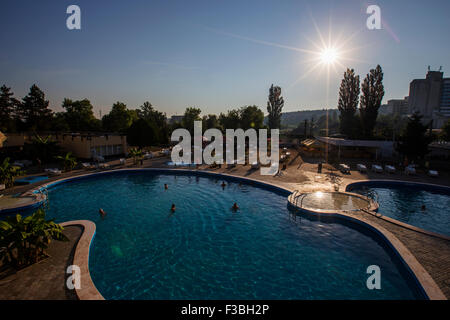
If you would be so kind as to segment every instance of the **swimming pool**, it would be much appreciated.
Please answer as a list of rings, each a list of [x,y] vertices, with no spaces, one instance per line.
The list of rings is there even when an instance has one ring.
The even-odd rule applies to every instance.
[[[264,188],[234,179],[159,172],[137,171],[109,173],[59,184],[49,188],[49,217],[54,217],[58,222],[81,219],[93,220],[97,225],[97,231],[90,252],[90,274],[97,288],[106,299],[408,299],[423,298],[421,291],[399,260],[382,241],[377,241],[370,232],[362,232],[347,225],[308,220],[300,216],[293,218],[287,207],[287,193]],[[382,290],[370,290],[366,288],[367,268],[370,264],[381,267]],[[102,221],[97,212],[101,206],[108,214]],[[235,201],[241,209],[234,214],[230,209]],[[178,209],[172,215],[169,208],[173,202]],[[226,179],[226,186],[222,188],[222,179]],[[170,187],[164,191],[165,182]]]
[[[18,185],[23,185],[30,184],[45,180],[49,179],[49,177],[47,176],[29,176],[31,177],[26,177],[21,179],[15,180],[15,184]]]
[[[352,184],[346,189],[353,192],[368,196],[375,196],[379,204],[379,212],[384,215],[400,221],[426,230],[445,235],[450,236],[450,188],[425,184],[408,183],[406,182],[371,181]],[[424,204],[425,208],[421,209]]]

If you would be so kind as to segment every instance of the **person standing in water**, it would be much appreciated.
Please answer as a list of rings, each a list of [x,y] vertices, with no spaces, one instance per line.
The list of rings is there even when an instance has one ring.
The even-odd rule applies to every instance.
[[[175,204],[172,204],[171,208],[171,212],[174,213],[176,209],[176,208]]]
[[[235,202],[232,207],[232,209],[235,213],[238,209],[239,211],[239,207],[236,202]]]
[[[168,188],[168,184],[164,184],[164,189],[167,190]]]
[[[99,213],[102,219],[104,219],[106,215],[106,213],[101,207],[99,210]]]

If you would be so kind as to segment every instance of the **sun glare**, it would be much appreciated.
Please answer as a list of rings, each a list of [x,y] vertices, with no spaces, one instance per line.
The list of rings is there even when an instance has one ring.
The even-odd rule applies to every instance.
[[[320,59],[322,63],[327,64],[334,64],[337,60],[339,56],[338,51],[333,47],[327,47],[329,48],[324,48],[320,54]]]

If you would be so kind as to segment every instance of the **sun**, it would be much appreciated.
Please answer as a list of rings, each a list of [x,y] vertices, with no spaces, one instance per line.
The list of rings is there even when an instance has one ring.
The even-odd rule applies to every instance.
[[[337,49],[333,47],[325,47],[320,53],[320,61],[324,64],[330,65],[335,63],[338,61],[339,57],[339,53]]]

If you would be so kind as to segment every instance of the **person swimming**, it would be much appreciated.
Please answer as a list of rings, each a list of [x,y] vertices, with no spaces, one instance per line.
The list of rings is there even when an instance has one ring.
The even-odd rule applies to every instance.
[[[236,202],[235,202],[232,207],[232,209],[235,213],[238,209],[239,211],[239,207]]]
[[[226,187],[226,183],[223,181],[221,185],[223,189]]]
[[[424,211],[426,210],[426,206],[424,204],[421,206],[421,210]]]
[[[172,204],[171,209],[172,214],[174,211],[175,213],[176,208],[175,204]]]
[[[168,184],[164,184],[164,189],[167,190],[168,188]]]
[[[101,208],[99,209],[99,213],[101,217],[101,218],[105,218],[106,214],[106,212]]]

